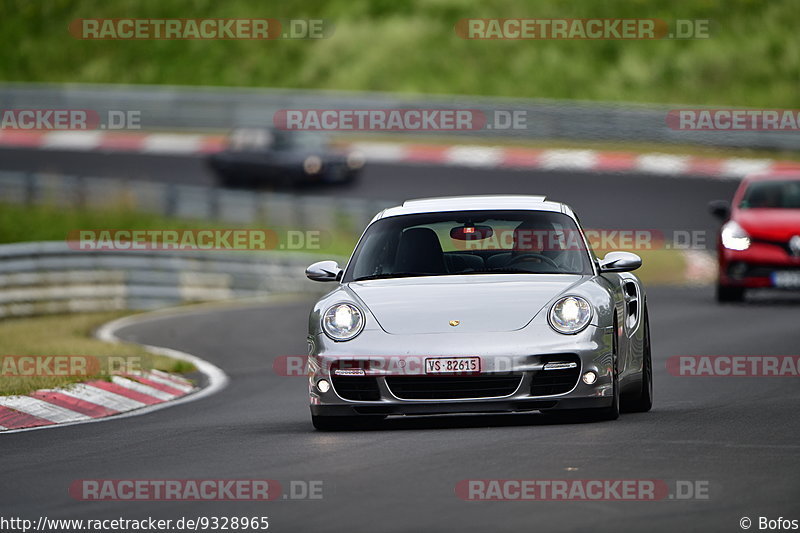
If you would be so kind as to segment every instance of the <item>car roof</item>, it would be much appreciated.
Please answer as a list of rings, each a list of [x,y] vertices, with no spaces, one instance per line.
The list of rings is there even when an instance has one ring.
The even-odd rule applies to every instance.
[[[374,220],[388,217],[435,212],[486,210],[521,210],[559,212],[573,216],[570,208],[564,204],[547,200],[545,196],[521,195],[482,195],[480,196],[460,196],[425,198],[406,200],[402,205],[388,208],[377,215]]]

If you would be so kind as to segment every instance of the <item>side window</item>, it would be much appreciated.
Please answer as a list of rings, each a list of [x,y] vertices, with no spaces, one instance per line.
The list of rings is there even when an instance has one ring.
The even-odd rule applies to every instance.
[[[356,262],[353,277],[359,277],[379,274],[392,271],[396,255],[399,238],[395,235],[391,235],[391,227],[387,231],[377,232],[367,235],[363,244],[361,255],[363,259]],[[372,270],[366,272],[370,267],[372,264]]]

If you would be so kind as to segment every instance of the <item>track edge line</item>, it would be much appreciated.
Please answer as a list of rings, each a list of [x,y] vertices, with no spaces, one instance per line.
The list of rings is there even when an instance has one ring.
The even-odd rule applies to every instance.
[[[115,420],[148,414],[152,412],[177,405],[196,401],[219,392],[227,386],[230,380],[223,370],[209,362],[195,355],[170,348],[134,342],[152,353],[166,356],[192,363],[209,381],[205,387],[175,399],[109,416],[60,424],[56,424],[0,431],[0,435],[48,429]],[[160,310],[160,312],[144,313],[119,318],[106,323],[99,327],[94,333],[94,337],[102,341],[116,344],[129,343],[116,336],[116,330],[136,324],[140,322],[150,321],[167,316],[173,316],[181,314],[180,312],[170,313]],[[158,317],[148,316],[156,313]]]

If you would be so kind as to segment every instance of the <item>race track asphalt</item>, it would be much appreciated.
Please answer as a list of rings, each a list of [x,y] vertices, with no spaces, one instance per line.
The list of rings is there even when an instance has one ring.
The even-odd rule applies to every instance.
[[[800,519],[800,417],[796,416],[800,394],[797,378],[675,377],[666,372],[666,359],[676,355],[796,355],[800,338],[800,298],[767,295],[742,304],[719,306],[709,287],[653,287],[648,289],[655,371],[655,406],[650,413],[624,415],[616,422],[553,422],[538,415],[464,416],[388,420],[370,431],[315,433],[310,423],[305,379],[276,375],[271,367],[275,356],[304,354],[307,316],[313,300],[199,311],[143,323],[120,330],[121,338],[179,349],[200,356],[221,367],[232,378],[228,388],[211,397],[135,418],[0,436],[0,516],[67,518],[147,518],[269,516],[270,532],[361,531],[424,532],[447,531],[740,531],[739,518],[761,516]],[[374,165],[355,189],[324,193],[389,198],[486,192],[544,193],[572,204],[587,226],[713,229],[704,206],[709,199],[729,197],[736,182],[630,176]],[[82,502],[69,497],[69,484],[82,479],[275,479],[287,490],[291,481],[323,481],[322,500],[279,499],[271,502]],[[464,479],[663,479],[673,490],[678,480],[708,485],[708,499],[669,499],[653,502],[466,502],[455,496],[455,484]],[[157,165],[149,179],[172,173]],[[92,157],[82,163],[93,171]]]
[[[537,414],[390,419],[371,431],[316,433],[310,425],[305,378],[279,376],[271,370],[274,357],[305,353],[305,323],[311,300],[196,313],[151,321],[120,330],[120,337],[189,351],[223,368],[232,377],[230,387],[211,397],[137,418],[2,436],[2,514],[28,517],[117,518],[224,516],[270,516],[270,531],[713,531],[735,531],[742,516],[792,517],[797,512],[800,420],[795,413],[799,396],[796,378],[741,378],[677,377],[666,373],[665,360],[672,355],[781,355],[797,353],[797,300],[783,298],[719,307],[708,289],[652,288],[649,293],[655,372],[655,408],[648,414],[625,414],[616,422],[551,423]],[[173,502],[81,502],[70,498],[67,488],[79,479],[209,479],[275,479],[286,489],[291,481],[323,481],[323,499],[302,501],[177,503]],[[652,502],[465,502],[454,495],[456,482],[466,479],[656,479],[666,481],[675,495],[676,479],[708,486],[708,500],[667,500]]]
[[[585,227],[608,229],[639,229],[663,231],[669,236],[676,231],[700,231],[708,237],[706,243],[713,247],[714,233],[718,225],[707,212],[707,202],[713,199],[731,199],[738,184],[736,180],[705,179],[697,176],[676,177],[639,174],[604,174],[559,170],[519,170],[371,163],[365,167],[359,181],[352,187],[331,186],[299,189],[297,193],[340,197],[344,196],[401,202],[410,198],[472,194],[543,194],[550,198],[570,204],[579,215]],[[127,153],[73,152],[54,150],[42,151],[23,148],[0,148],[0,170],[51,172],[85,176],[148,180],[190,185],[212,185],[215,177],[201,156],[186,156]]]

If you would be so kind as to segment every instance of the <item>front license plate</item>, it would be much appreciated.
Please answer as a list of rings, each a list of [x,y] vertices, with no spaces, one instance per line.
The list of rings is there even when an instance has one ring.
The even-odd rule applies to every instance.
[[[463,373],[480,373],[480,357],[452,357],[450,358],[429,358],[425,359],[425,368],[426,374],[440,374]]]
[[[800,272],[790,271],[778,271],[773,273],[772,277],[773,285],[780,288],[795,288],[800,289]]]

